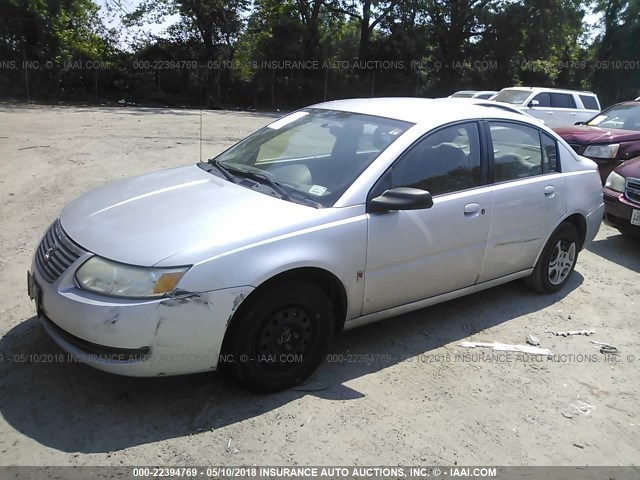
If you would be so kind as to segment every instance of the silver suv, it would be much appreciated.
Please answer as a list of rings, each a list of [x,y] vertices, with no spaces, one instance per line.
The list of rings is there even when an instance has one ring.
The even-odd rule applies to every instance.
[[[501,90],[493,100],[510,104],[527,113],[542,120],[550,127],[558,127],[572,125],[578,122],[584,122],[594,117],[601,109],[598,97],[592,92],[533,87],[509,87]]]

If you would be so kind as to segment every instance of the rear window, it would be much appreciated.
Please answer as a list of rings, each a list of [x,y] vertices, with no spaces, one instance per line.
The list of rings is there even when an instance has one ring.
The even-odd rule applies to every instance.
[[[560,171],[560,164],[558,160],[558,149],[556,141],[550,136],[540,130],[540,133],[543,149],[542,167],[543,173],[551,173]]]
[[[600,110],[598,103],[595,97],[594,96],[586,95],[580,95],[580,98],[583,104],[585,109],[596,110]]]
[[[570,108],[575,109],[576,105],[574,97],[570,94],[558,93],[551,93],[551,101],[552,107],[559,108]]]

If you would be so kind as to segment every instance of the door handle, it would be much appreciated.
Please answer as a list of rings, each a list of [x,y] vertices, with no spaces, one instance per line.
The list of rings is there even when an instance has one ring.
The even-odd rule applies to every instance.
[[[476,203],[471,203],[464,206],[464,214],[467,215],[471,215],[476,214],[478,213],[480,209],[480,205]]]
[[[552,186],[547,186],[544,188],[544,192],[545,196],[549,197],[553,197],[555,194],[555,188]]]

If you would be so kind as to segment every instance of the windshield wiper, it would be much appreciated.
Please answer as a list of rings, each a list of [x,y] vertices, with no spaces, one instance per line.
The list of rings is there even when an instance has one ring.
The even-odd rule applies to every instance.
[[[292,197],[277,183],[266,175],[258,172],[247,171],[245,174],[251,179],[261,181],[269,186],[277,193],[281,196],[281,198],[287,201],[293,201]]]
[[[268,176],[262,173],[224,165],[217,160],[213,160],[213,165],[228,175],[236,174],[259,182],[268,185],[274,191],[284,200],[289,201],[293,201],[292,197],[277,183]]]
[[[214,159],[210,159],[207,163],[217,168],[220,173],[222,173],[225,178],[233,183],[236,183],[236,180],[232,173],[228,170],[231,170],[226,166],[222,165],[218,160]]]

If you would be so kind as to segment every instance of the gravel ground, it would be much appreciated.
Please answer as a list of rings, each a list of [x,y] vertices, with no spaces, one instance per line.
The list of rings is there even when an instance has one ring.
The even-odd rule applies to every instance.
[[[195,162],[199,156],[199,111],[128,108],[29,107],[0,104],[0,335],[0,465],[238,465],[242,464],[303,465],[457,464],[522,465],[640,465],[640,353],[638,331],[640,252],[638,244],[604,225],[590,249],[581,253],[575,273],[563,293],[549,296],[536,295],[517,282],[341,334],[332,345],[331,354],[306,387],[267,396],[252,395],[215,374],[153,379],[124,378],[106,374],[72,362],[43,361],[61,352],[40,327],[26,292],[26,272],[40,236],[65,204],[84,191],[122,177]],[[204,155],[210,156],[274,118],[260,113],[207,111],[203,116]],[[557,355],[555,360],[461,349],[458,345],[463,340],[523,343],[528,334],[534,334]],[[590,341],[607,341],[620,348],[620,357],[606,359]],[[554,337],[546,330],[595,329],[594,337]]]

